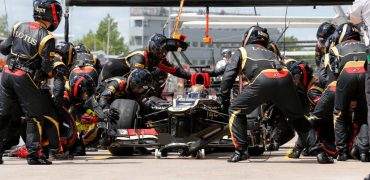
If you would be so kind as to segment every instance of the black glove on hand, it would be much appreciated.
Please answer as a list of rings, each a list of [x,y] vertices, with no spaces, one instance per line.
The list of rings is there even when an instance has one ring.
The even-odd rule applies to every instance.
[[[118,121],[120,117],[119,118],[119,113],[117,109],[113,108],[109,109],[108,111],[108,109],[104,110],[105,113],[108,121],[114,124],[117,124],[117,120]]]

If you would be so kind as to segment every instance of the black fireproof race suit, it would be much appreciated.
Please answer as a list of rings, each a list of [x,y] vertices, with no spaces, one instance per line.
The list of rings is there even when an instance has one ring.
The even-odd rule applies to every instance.
[[[8,117],[12,107],[11,104],[15,101],[20,104],[21,108],[27,119],[27,130],[26,128],[27,137],[26,144],[29,157],[35,157],[40,149],[40,143],[42,135],[46,133],[49,138],[49,148],[56,148],[61,147],[59,139],[58,124],[55,114],[48,105],[48,96],[41,91],[38,84],[42,81],[53,76],[54,60],[55,38],[46,29],[43,25],[37,22],[30,22],[28,23],[19,23],[14,26],[12,32],[6,40],[0,44],[0,49],[1,53],[7,55],[7,64],[4,68],[4,71],[1,79],[0,92],[0,155],[3,151],[4,138],[6,135],[6,128],[9,121]],[[48,129],[44,132],[44,125],[54,127]]]
[[[369,131],[367,121],[367,104],[365,94],[365,68],[364,68],[366,57],[366,46],[359,41],[347,40],[337,45],[330,50],[330,58],[334,59],[332,64],[332,68],[339,73],[337,81],[334,110],[333,116],[334,114],[335,137],[338,153],[348,153],[349,149],[348,143],[352,138],[350,127],[356,124],[359,130],[358,134],[353,134],[356,136],[354,144],[360,151],[365,153],[369,151]]]
[[[242,74],[246,75],[250,83],[246,87],[242,93],[237,97],[229,109],[230,118],[229,123],[230,132],[232,136],[233,143],[236,148],[248,148],[247,133],[247,122],[246,115],[250,113],[260,105],[265,102],[269,101],[275,104],[288,118],[288,123],[293,127],[304,142],[304,145],[312,151],[316,150],[320,150],[315,134],[309,122],[304,116],[304,110],[298,96],[297,91],[290,73],[285,67],[281,65],[275,54],[260,45],[252,44],[239,48],[232,57],[232,61],[226,68],[221,86],[222,100],[224,105],[227,105],[230,98],[230,91],[237,75]]]
[[[328,153],[332,155],[336,154],[334,134],[333,116],[332,111],[333,113],[335,95],[336,87],[336,81],[332,81],[325,89],[322,93],[321,96],[317,96],[317,98],[310,101],[313,103],[315,103],[314,108],[310,114],[309,120],[314,127],[317,132],[320,143],[322,143],[324,150]],[[295,148],[303,149],[301,148],[299,143],[297,143]]]
[[[110,105],[114,100],[119,98],[124,99],[132,99],[134,100],[138,98],[131,90],[128,83],[127,78],[123,77],[115,77],[105,80],[106,84],[107,83],[105,87],[103,92],[100,94],[98,104],[99,102],[99,106],[104,110],[109,109]]]
[[[115,59],[109,62],[104,66],[99,78],[100,81],[103,81],[109,78],[117,76],[124,76],[129,74],[131,69],[140,68],[144,68],[150,71],[155,67],[157,67],[161,70],[165,72],[169,73],[177,77],[189,80],[192,74],[186,72],[183,68],[175,66],[166,59],[160,60],[158,65],[153,62],[156,62],[152,56],[147,51],[143,50],[136,50],[123,57]]]

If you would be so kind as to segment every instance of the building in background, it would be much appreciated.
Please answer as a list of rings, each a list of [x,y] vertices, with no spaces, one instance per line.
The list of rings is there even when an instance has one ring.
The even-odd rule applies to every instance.
[[[202,42],[205,35],[205,29],[197,29],[183,28],[178,31],[187,36],[186,42],[189,44],[189,48],[184,52],[192,64],[201,65],[209,65],[213,66],[217,61],[221,59],[221,51],[225,48],[230,48],[235,49],[241,46],[242,37],[246,30],[245,28],[221,29],[210,29],[209,34],[213,39],[213,44],[205,44]],[[168,36],[170,33],[168,29],[162,30],[170,14],[178,13],[176,11],[170,12],[170,8],[162,8],[134,7],[130,8],[130,12],[129,46],[130,50],[140,49],[145,47],[151,35],[155,33],[163,33]],[[272,39],[277,39],[281,32],[277,29],[268,29],[269,32]],[[253,15],[251,14],[231,14],[224,11],[218,12],[211,12],[211,14],[226,15]],[[200,10],[197,12],[182,12],[185,13],[189,13],[204,14],[204,11]],[[181,56],[178,56],[181,62],[184,62]]]
[[[186,41],[189,46],[187,50],[184,53],[192,65],[210,65],[212,68],[216,64],[218,60],[221,60],[221,51],[226,48],[234,50],[240,47],[242,42],[242,37],[246,30],[245,28],[217,29],[210,29],[209,35],[213,40],[213,44],[204,44],[203,39],[205,36],[205,28],[202,29],[182,28],[178,32],[187,36]],[[168,37],[173,32],[170,32],[172,28],[163,29],[165,25],[170,15],[178,13],[175,11],[170,12],[171,9],[162,7],[158,8],[138,7],[134,7],[130,8],[129,29],[129,47],[130,51],[146,47],[149,38],[155,33],[160,33],[164,34]],[[183,92],[183,81],[173,76],[169,76],[166,87],[166,91]],[[189,67],[184,58],[179,53],[175,52],[175,53],[181,64],[178,64],[170,54],[169,56],[169,60],[176,65],[181,65],[185,70],[189,70]],[[280,34],[279,29],[268,29],[270,35],[272,39],[277,39]],[[220,11],[219,13],[211,12],[211,14],[226,15],[248,15],[246,14],[230,14],[224,11]],[[200,10],[197,12],[182,12],[185,13],[194,13],[200,15],[204,14],[204,11]]]

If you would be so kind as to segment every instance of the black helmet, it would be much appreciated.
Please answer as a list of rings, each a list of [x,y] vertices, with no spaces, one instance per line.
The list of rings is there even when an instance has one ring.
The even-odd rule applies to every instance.
[[[34,0],[33,7],[34,5],[34,11],[33,16],[35,20],[44,20],[51,23],[50,27],[48,27],[49,32],[50,31],[52,31],[56,30],[60,23],[61,19],[63,13],[61,4],[58,1],[54,0]]]
[[[153,79],[151,74],[148,70],[141,68],[137,68],[131,72],[128,78],[129,84],[131,88],[132,91],[136,94],[141,94],[152,87],[152,83]]]
[[[333,24],[328,22],[325,22],[321,24],[318,29],[317,32],[316,37],[317,35],[317,39],[322,47],[323,46],[324,46],[326,41],[331,34],[333,34],[336,28],[337,27]]]
[[[223,49],[221,53],[223,58],[224,57],[227,55],[231,55],[230,56],[232,55],[232,51],[229,49],[224,49],[224,51]]]
[[[70,76],[69,82],[70,90],[70,95],[73,101],[78,101],[78,102],[87,100],[87,98],[93,95],[95,91],[96,85],[93,79],[93,78],[86,74],[84,75],[82,75]]]
[[[90,53],[90,49],[83,44],[82,43],[80,44],[75,47],[76,53]]]
[[[69,43],[62,41],[57,44],[55,48],[55,52],[62,56],[63,63],[67,66],[70,66],[73,62],[73,57],[75,56],[76,52],[72,43],[68,42]]]
[[[248,44],[259,44],[265,46],[263,47],[267,47],[269,40],[269,35],[267,31],[267,29],[259,27],[260,26],[253,26],[249,28],[244,34],[242,42],[242,46],[244,46]]]
[[[291,65],[289,69],[289,70],[296,81],[300,83],[299,84],[303,85],[306,89],[313,76],[313,70],[309,64],[309,63],[302,61],[298,61]]]
[[[335,33],[331,35],[327,38],[327,39],[325,43],[324,49],[324,53],[329,53],[330,49],[336,45],[337,45],[338,41],[338,38],[336,34]]]
[[[355,40],[360,41],[360,34],[358,29],[354,24],[350,23],[345,23],[338,26],[333,34],[334,36],[338,38],[337,41],[338,44],[344,41],[351,39]]]
[[[156,33],[156,34],[153,35],[148,42],[147,49],[150,55],[152,55],[155,59],[159,61],[154,63],[154,64],[158,64],[160,61],[161,60],[165,58],[167,54],[167,52],[164,47],[165,41],[167,39],[164,35]]]
[[[297,60],[293,59],[285,59],[284,62],[285,66],[289,69],[291,68],[293,64],[297,62]]]

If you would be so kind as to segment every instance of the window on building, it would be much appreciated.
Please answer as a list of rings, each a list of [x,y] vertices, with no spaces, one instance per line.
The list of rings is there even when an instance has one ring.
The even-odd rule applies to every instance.
[[[135,24],[134,22],[135,26],[136,27],[142,27],[143,25],[143,21],[141,20],[135,20]]]
[[[199,66],[200,65],[205,65],[206,64],[206,60],[200,60]]]
[[[149,27],[149,20],[144,20],[144,27]]]
[[[135,45],[139,45],[137,46],[143,45],[142,42],[142,36],[135,36]]]
[[[200,47],[205,47],[205,45],[202,41],[200,44]]]

